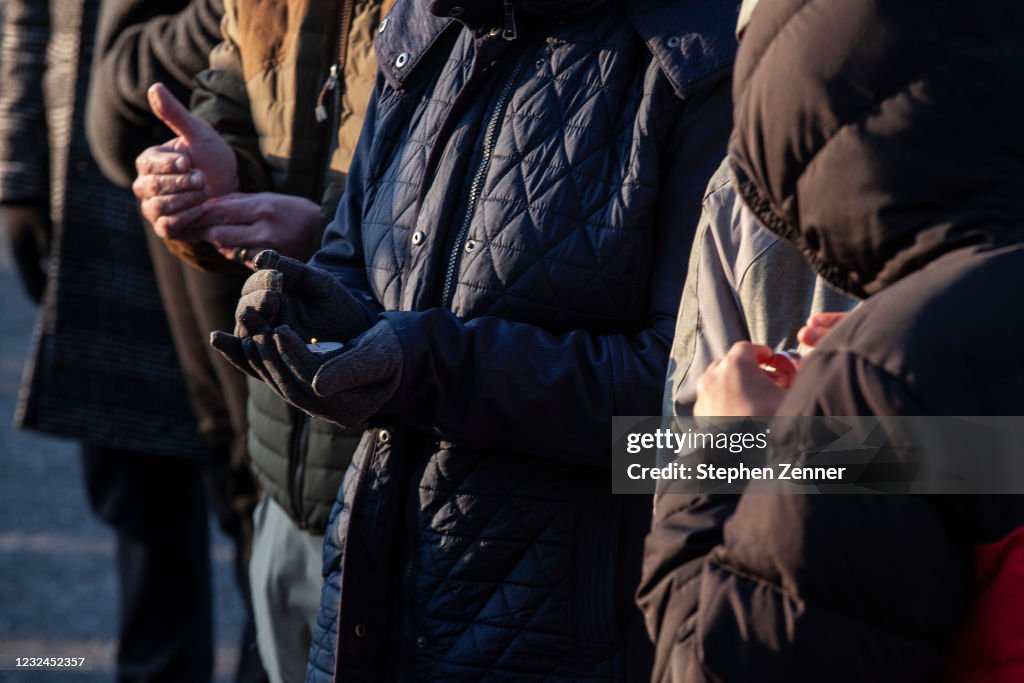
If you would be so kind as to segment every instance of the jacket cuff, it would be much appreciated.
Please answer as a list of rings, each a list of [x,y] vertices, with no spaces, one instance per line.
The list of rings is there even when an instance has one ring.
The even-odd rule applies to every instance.
[[[421,346],[424,342],[423,331],[416,331],[411,319],[418,314],[411,311],[390,311],[379,314],[377,324],[385,323],[390,324],[400,344],[402,374],[397,388],[381,408],[376,412],[383,415],[402,415],[407,408],[402,398],[409,395],[405,385],[413,375],[409,370],[411,359],[410,349],[415,349],[418,342]]]

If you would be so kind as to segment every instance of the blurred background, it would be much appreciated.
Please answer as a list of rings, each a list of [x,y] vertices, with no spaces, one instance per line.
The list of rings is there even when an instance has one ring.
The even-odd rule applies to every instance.
[[[0,682],[106,682],[114,680],[117,602],[113,536],[92,514],[84,494],[78,450],[74,443],[14,430],[12,420],[23,365],[29,346],[36,312],[12,268],[5,228],[0,220],[0,390],[0,654],[11,656],[86,656],[90,672],[37,672],[0,670]],[[217,651],[216,680],[228,682],[238,659],[237,643],[241,625],[240,597],[231,575],[233,547],[211,519]]]

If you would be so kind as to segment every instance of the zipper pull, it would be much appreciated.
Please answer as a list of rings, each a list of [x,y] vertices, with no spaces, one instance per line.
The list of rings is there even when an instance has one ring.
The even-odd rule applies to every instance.
[[[518,36],[514,11],[513,0],[504,0],[504,26],[502,34],[503,39],[507,41],[515,40]]]
[[[338,65],[334,64],[330,68],[329,74],[322,87],[318,96],[315,111],[316,122],[321,123],[327,120],[328,114],[326,105],[327,95],[337,86],[338,80]]]

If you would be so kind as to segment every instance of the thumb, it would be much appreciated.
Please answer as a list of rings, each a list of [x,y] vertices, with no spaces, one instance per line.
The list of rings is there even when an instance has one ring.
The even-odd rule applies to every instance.
[[[317,371],[312,383],[312,388],[317,395],[326,398],[343,391],[389,382],[400,376],[403,361],[401,344],[390,322],[382,320],[356,340],[338,355],[331,358]]]
[[[343,289],[342,285],[330,274],[322,269],[310,266],[302,262],[280,254],[270,248],[257,253],[253,261],[253,267],[258,272],[265,270],[274,270],[281,274],[283,290],[305,297],[315,297],[322,296],[330,292],[338,291]]]
[[[762,344],[752,344],[751,347],[752,356],[755,363],[762,363],[767,361],[773,356],[775,352],[773,348]]]
[[[148,90],[147,95],[152,112],[177,135],[188,140],[193,140],[204,134],[206,127],[206,123],[194,115],[161,83],[154,83]]]

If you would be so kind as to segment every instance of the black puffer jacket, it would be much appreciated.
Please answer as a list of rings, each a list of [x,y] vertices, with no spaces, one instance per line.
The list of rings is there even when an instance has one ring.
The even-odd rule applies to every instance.
[[[325,593],[311,659],[311,680],[515,680],[615,680],[647,678],[651,653],[630,597],[639,575],[640,547],[650,519],[650,499],[610,495],[610,417],[657,412],[686,261],[704,186],[718,163],[731,122],[728,80],[734,49],[735,2],[515,3],[518,39],[502,40],[503,2],[456,3],[401,0],[381,29],[376,48],[383,72],[351,170],[345,198],[314,262],[377,303],[400,336],[404,356],[401,388],[360,446],[342,492],[340,512],[327,533]]]
[[[902,3],[879,0],[784,0],[758,5],[740,51],[734,90],[736,127],[730,150],[741,194],[766,226],[797,243],[822,274],[850,293],[870,296],[808,359],[779,413],[801,415],[1024,415],[1024,308],[1014,302],[1024,287],[1024,132],[1018,117],[1024,103],[1024,7],[1014,1]],[[647,547],[639,598],[657,645],[656,681],[940,681],[1024,681],[1024,578],[1024,502],[1020,496],[747,496],[739,499],[669,496],[661,500]]]

